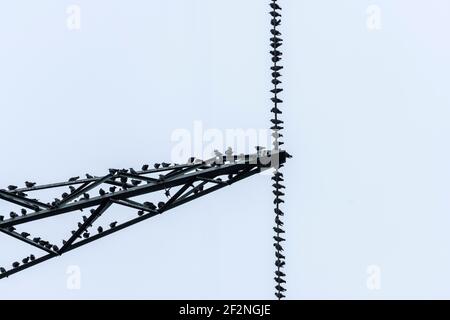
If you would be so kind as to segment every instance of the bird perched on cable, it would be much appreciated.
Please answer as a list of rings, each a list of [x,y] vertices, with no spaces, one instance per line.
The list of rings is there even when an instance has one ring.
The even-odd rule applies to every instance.
[[[141,171],[147,171],[149,169],[149,165],[148,164],[144,164],[141,169],[143,170]]]
[[[68,182],[74,182],[80,179],[80,177],[78,176],[74,177],[69,178]]]
[[[35,259],[35,257],[32,253],[30,256],[30,261],[34,261]]]
[[[51,247],[53,251],[58,252],[59,250],[58,246],[54,245]]]
[[[282,299],[286,297],[286,296],[281,293],[277,292],[276,291],[275,295],[278,299]]]
[[[88,200],[90,197],[91,196],[87,193],[84,193],[83,195],[84,199]]]
[[[161,166],[164,168],[166,168],[170,166],[170,163],[166,163],[165,162],[161,163]]]
[[[4,216],[0,215],[0,221],[4,221]]]
[[[142,182],[143,181],[139,180],[132,179],[131,182],[133,186],[137,186],[141,184]]]
[[[285,292],[287,290],[280,285],[277,285],[275,288],[280,291],[283,292]]]
[[[117,187],[115,186],[113,186],[109,188],[109,190],[112,194],[113,193],[116,191]]]
[[[275,218],[275,223],[280,226],[283,226],[284,224],[279,218],[277,215]]]
[[[279,251],[284,251],[283,247],[279,244],[277,243],[275,243],[273,244],[276,250]]]
[[[29,257],[27,257],[23,259],[22,262],[23,264],[27,264],[29,261],[30,260]]]
[[[285,274],[281,271],[275,271],[275,274],[279,277],[284,277],[287,275]]]
[[[21,235],[22,237],[26,238],[30,236],[30,234],[26,232],[22,232]]]
[[[137,173],[133,168],[130,168],[129,170],[131,174],[136,175],[138,175],[138,171]]]
[[[21,209],[21,213],[23,217],[24,216],[27,214],[27,210],[25,209]]]
[[[171,196],[170,193],[170,189],[166,189],[168,190],[165,190],[165,195],[166,197],[170,197]]]
[[[162,164],[156,163],[155,162],[154,167],[155,169],[159,169],[161,165]]]
[[[279,277],[274,277],[274,279],[278,284],[282,284],[287,282],[283,279]]]
[[[159,202],[158,204],[158,208],[161,209],[165,206],[165,203],[163,202]]]
[[[151,202],[144,202],[144,203],[143,205],[148,208],[152,210],[154,210],[158,208]]]
[[[2,274],[6,273],[6,269],[2,267],[0,267],[0,273]]]
[[[25,184],[27,188],[31,188],[35,186],[36,184],[37,183],[33,182],[26,181]]]
[[[35,239],[34,237],[32,241],[36,243],[40,243],[38,242],[42,240],[41,239],[40,237],[35,237]]]
[[[69,186],[70,192],[72,193],[76,191],[76,188],[72,186]]]
[[[14,212],[10,212],[10,215],[11,219],[16,219],[14,218],[18,217],[18,214]]]
[[[88,174],[86,174],[86,178],[89,179],[93,179],[94,177],[92,175]]]
[[[139,210],[138,212],[138,216],[142,216],[146,213],[142,210]]]
[[[99,195],[102,196],[106,195],[105,189],[104,191],[101,187],[99,190]]]
[[[273,227],[273,230],[277,233],[284,233],[286,232],[282,229],[278,227]]]
[[[86,239],[88,239],[90,236],[91,235],[87,232],[83,234],[83,237]]]
[[[103,231],[103,229],[100,225],[97,229],[98,233],[102,233]]]
[[[13,268],[18,268],[20,265],[20,263],[16,261],[17,262],[13,262],[12,264]]]
[[[118,222],[116,221],[113,222],[109,224],[111,225],[109,225],[111,229],[115,228],[116,227]]]
[[[10,185],[7,187],[9,191],[13,191],[17,189],[18,189],[18,187],[14,185]]]

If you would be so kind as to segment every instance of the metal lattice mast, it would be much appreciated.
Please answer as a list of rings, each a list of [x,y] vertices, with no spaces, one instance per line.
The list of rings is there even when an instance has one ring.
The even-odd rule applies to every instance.
[[[278,64],[282,61],[280,48],[282,45],[281,33],[277,28],[281,23],[281,8],[276,0],[272,0],[270,4],[271,10],[270,14],[271,16],[271,52],[272,60],[273,64],[271,68],[272,74],[272,83],[274,87],[271,91],[274,95],[271,99],[273,106],[271,110],[273,117],[271,120],[273,126],[271,127],[273,139],[273,147],[274,151],[279,151],[281,146],[284,144],[280,139],[284,136],[280,133],[283,129],[283,121],[279,119],[282,112],[278,107],[284,102],[279,98],[279,94],[284,90],[278,86],[282,83],[280,79],[281,75],[280,71],[284,68]],[[274,243],[276,260],[275,261],[276,270],[275,273],[276,290],[275,295],[280,300],[285,297],[284,293],[286,290],[282,285],[287,282],[284,278],[285,274],[282,270],[285,265],[285,257],[283,254],[282,242],[286,240],[282,237],[285,232],[283,229],[283,222],[281,218],[285,213],[280,209],[280,205],[284,202],[283,198],[285,186],[280,183],[284,181],[283,175],[280,171],[284,164],[280,163],[275,169],[272,179],[274,181],[273,188],[275,211]]]

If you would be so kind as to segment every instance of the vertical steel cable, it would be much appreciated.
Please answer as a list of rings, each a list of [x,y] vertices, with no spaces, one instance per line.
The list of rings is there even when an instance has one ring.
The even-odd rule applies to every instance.
[[[270,52],[273,64],[271,67],[272,75],[272,83],[274,87],[271,91],[274,95],[271,99],[273,106],[271,110],[273,117],[271,121],[273,125],[271,128],[272,131],[274,151],[279,151],[280,146],[284,144],[281,140],[283,136],[280,132],[284,129],[282,126],[284,122],[279,119],[282,112],[278,107],[284,102],[279,98],[279,94],[284,90],[278,86],[282,83],[279,79],[281,75],[280,71],[284,68],[278,64],[282,59],[282,52],[279,50],[282,45],[281,33],[276,29],[281,23],[281,8],[277,2],[279,0],[272,0],[270,4],[271,9],[270,13],[271,17],[271,46],[272,50]],[[275,233],[274,237],[275,257],[276,257],[275,264],[276,268],[275,275],[276,288],[275,296],[280,300],[285,297],[284,292],[287,290],[282,286],[285,282],[285,274],[282,270],[285,265],[285,256],[282,254],[283,250],[282,244],[285,240],[282,236],[285,232],[283,229],[283,222],[280,218],[284,216],[284,212],[280,209],[280,205],[285,202],[282,198],[284,195],[283,190],[286,187],[280,183],[284,182],[283,175],[280,171],[282,164],[275,171],[272,179],[274,182],[273,186],[274,188],[273,193],[275,196],[274,202],[275,208],[275,226],[273,229]]]

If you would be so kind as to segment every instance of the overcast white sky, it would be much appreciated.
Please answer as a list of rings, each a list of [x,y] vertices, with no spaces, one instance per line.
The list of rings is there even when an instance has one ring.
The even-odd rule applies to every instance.
[[[281,0],[284,11],[285,90],[286,147],[294,156],[286,168],[287,289],[290,298],[450,298],[450,181],[449,122],[450,118],[449,57],[450,4],[444,0],[313,1]],[[193,130],[195,121],[200,121],[205,129],[264,129],[268,127],[270,104],[268,1],[253,0],[87,1],[23,1],[3,2],[0,12],[0,111],[1,148],[0,185],[19,184],[26,180],[50,182],[89,172],[99,175],[111,167],[139,167],[145,162],[169,161],[174,144],[170,138],[177,129]],[[0,282],[0,298],[273,298],[272,195],[268,176],[258,176],[94,243]],[[32,252],[3,235],[0,239],[0,265],[9,266],[12,262]],[[40,235],[66,233],[64,217],[33,225],[32,230]],[[75,4],[81,8],[81,30],[68,30],[66,7]],[[380,8],[381,30],[367,29],[367,7]],[[81,271],[81,288],[75,291],[67,287],[68,273],[74,265]],[[367,288],[369,266],[382,273],[379,291]]]

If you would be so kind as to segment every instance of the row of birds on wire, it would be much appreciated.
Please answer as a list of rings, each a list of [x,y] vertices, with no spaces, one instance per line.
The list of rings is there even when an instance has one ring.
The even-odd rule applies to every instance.
[[[284,129],[284,122],[278,118],[282,113],[278,106],[284,102],[277,96],[284,91],[278,86],[283,83],[280,79],[283,66],[277,65],[282,59],[282,53],[279,48],[283,45],[282,33],[276,28],[281,25],[281,9],[276,0],[272,0],[270,4],[271,9],[271,32],[270,45],[272,49],[270,52],[273,64],[271,67],[272,83],[274,87],[270,92],[274,95],[271,99],[273,106],[271,110],[273,117],[271,120],[272,125],[271,129],[274,140],[274,149],[279,150],[277,149],[284,144],[280,139],[284,136],[279,132]],[[275,233],[273,237],[274,241],[275,255],[275,264],[276,268],[275,275],[275,296],[279,299],[285,298],[284,292],[287,290],[282,286],[287,282],[284,278],[287,275],[281,270],[285,265],[285,256],[281,253],[285,250],[282,245],[286,240],[282,237],[285,233],[283,226],[284,224],[281,218],[285,213],[280,209],[280,205],[285,201],[281,198],[286,194],[282,191],[286,187],[280,183],[284,181],[282,174],[277,167],[271,180],[274,180],[273,188],[275,211],[275,226],[273,229]]]

